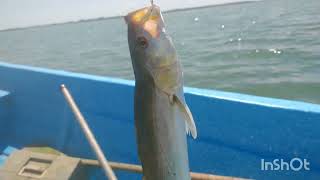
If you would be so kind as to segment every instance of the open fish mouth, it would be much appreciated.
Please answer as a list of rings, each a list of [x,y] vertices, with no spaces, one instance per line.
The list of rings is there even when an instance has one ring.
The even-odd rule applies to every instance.
[[[155,38],[159,37],[160,33],[160,32],[164,30],[164,24],[161,12],[159,7],[155,5],[154,5],[147,7],[134,11],[130,13],[126,16],[125,17],[126,22],[137,28],[141,28],[145,31],[149,33],[153,38]]]

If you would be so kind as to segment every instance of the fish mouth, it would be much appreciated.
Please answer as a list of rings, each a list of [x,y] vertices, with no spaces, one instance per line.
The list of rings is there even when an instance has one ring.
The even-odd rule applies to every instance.
[[[125,20],[127,24],[137,28],[139,27],[150,34],[153,38],[155,38],[159,37],[160,33],[160,32],[164,30],[164,24],[161,12],[159,7],[155,5],[151,5],[153,6],[146,7],[132,12],[125,16]]]

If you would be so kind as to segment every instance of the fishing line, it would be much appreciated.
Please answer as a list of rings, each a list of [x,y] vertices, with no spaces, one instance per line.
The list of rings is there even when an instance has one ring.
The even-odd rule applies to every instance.
[[[151,15],[153,11],[154,7],[154,5],[152,4],[153,5],[149,8],[147,13],[143,18],[139,24],[140,24],[140,25],[145,23],[148,18],[149,20],[149,18]],[[153,1],[151,2],[153,3]]]

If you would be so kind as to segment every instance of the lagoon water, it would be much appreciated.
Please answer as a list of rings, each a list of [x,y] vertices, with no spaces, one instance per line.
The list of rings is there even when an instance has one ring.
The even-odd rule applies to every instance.
[[[174,40],[178,53],[184,67],[185,85],[196,87],[222,90],[264,96],[298,100],[320,104],[320,0],[268,0],[257,2],[219,6],[165,13],[164,17],[167,25],[167,30]],[[126,24],[122,18],[114,18],[94,21],[47,26],[0,32],[0,60],[5,62],[52,68],[85,73],[129,79],[134,79],[127,42]]]

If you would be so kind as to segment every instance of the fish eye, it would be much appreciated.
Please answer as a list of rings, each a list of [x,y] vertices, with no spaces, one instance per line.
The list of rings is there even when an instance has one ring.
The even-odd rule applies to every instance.
[[[148,42],[146,38],[142,36],[140,37],[139,38],[138,36],[137,41],[140,47],[145,48],[149,47],[148,46]]]

